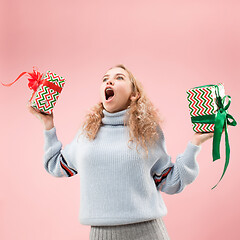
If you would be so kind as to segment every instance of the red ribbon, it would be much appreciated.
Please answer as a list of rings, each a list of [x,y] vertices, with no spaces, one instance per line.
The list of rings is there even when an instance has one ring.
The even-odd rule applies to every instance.
[[[30,100],[29,101],[30,103],[32,99],[39,86],[42,84],[44,86],[46,86],[60,93],[61,93],[62,89],[62,88],[58,86],[53,83],[46,80],[47,79],[42,79],[43,74],[37,71],[35,67],[33,67],[33,72],[23,72],[18,76],[16,80],[11,83],[8,84],[0,83],[4,86],[10,86],[20,79],[20,78],[26,74],[28,74],[30,77],[27,79],[29,80],[28,87],[32,90],[34,91]]]

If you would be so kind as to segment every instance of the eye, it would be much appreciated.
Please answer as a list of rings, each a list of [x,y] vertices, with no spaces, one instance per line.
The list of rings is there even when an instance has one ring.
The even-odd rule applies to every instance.
[[[104,78],[103,81],[104,82],[108,79],[106,78]]]
[[[124,78],[120,76],[118,76],[117,79],[121,78],[123,81]]]

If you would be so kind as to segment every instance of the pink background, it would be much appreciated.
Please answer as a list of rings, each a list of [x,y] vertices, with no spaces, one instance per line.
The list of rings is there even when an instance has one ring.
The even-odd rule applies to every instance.
[[[148,95],[165,119],[164,128],[168,151],[174,162],[178,154],[183,152],[193,133],[191,125],[186,96],[186,90],[192,87],[223,82],[227,94],[231,95],[232,101],[229,111],[239,122],[238,106],[240,98],[238,93],[240,69],[240,4],[238,0],[198,1],[159,1],[155,0],[141,1],[137,0],[107,1],[61,1],[57,0],[39,1],[26,0],[22,1],[2,0],[0,4],[0,25],[1,29],[0,46],[0,80],[6,83],[15,80],[22,71],[31,72],[34,65],[42,72],[50,70],[64,76],[67,82],[54,111],[54,118],[58,136],[64,146],[72,140],[88,109],[99,100],[99,88],[102,76],[109,67],[119,63],[124,63],[143,84]],[[80,192],[79,187],[79,175],[72,178],[54,178],[46,172],[43,166],[43,127],[38,119],[27,111],[26,105],[31,95],[26,78],[22,79],[10,87],[0,87],[1,120],[0,215],[0,239],[19,240],[46,239],[50,240],[61,239],[88,239],[90,226],[81,225],[78,220]],[[221,159],[213,163],[211,155],[211,141],[204,143],[198,158],[200,173],[197,179],[179,195],[163,195],[168,208],[168,214],[164,219],[171,239],[185,240],[200,239],[239,239],[240,196],[239,189],[239,156],[237,152],[239,131],[238,127],[229,127],[231,154],[229,167],[223,179],[215,190],[211,190],[221,176],[225,160],[224,137],[222,141]]]

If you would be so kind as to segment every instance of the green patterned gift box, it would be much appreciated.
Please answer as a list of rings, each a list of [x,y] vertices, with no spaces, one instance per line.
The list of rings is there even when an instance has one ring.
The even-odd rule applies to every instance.
[[[221,83],[214,85],[206,85],[189,89],[187,92],[187,97],[189,104],[189,108],[193,130],[196,132],[213,132],[213,144],[212,153],[213,161],[220,159],[220,148],[221,136],[224,129],[225,135],[225,151],[226,157],[224,169],[223,173],[219,181],[220,182],[225,173],[229,163],[230,153],[230,147],[229,143],[227,125],[235,126],[238,124],[233,117],[228,113],[228,109],[230,105],[231,101],[231,97],[229,95],[225,95],[224,85]],[[216,184],[213,188],[214,188],[218,185]]]
[[[41,83],[38,88],[36,92],[34,92],[31,99],[30,98],[31,106],[38,109],[43,112],[47,114],[51,114],[56,103],[58,99],[63,87],[65,84],[65,79],[62,77],[50,71],[47,71],[47,72],[41,81]]]
[[[224,87],[222,83],[220,83],[216,85],[207,85],[193,88],[188,90],[187,93],[187,97],[189,104],[189,109],[192,123],[193,129],[196,132],[214,132],[214,124],[216,115],[219,108],[217,100],[219,95],[219,97],[223,98],[225,96],[225,92]]]

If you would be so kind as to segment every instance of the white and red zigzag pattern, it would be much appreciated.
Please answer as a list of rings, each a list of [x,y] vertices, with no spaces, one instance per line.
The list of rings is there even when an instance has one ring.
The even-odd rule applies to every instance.
[[[196,132],[214,132],[214,124],[205,124],[197,123],[193,123],[192,126],[193,126],[193,130]]]
[[[215,90],[210,86],[199,88],[194,88],[187,91],[188,95],[189,107],[191,117],[192,116],[198,116],[209,115],[214,114],[213,94],[211,92]],[[192,122],[193,130],[196,132],[213,132],[214,130],[214,124],[193,123]]]
[[[41,105],[40,102],[40,100],[46,100],[45,104],[44,104],[45,109],[47,109],[51,107],[51,103],[50,105],[51,102],[53,106],[55,105],[57,100],[59,97],[59,93],[58,93],[55,91],[51,89],[44,86],[40,91],[39,89],[38,95],[39,96],[35,98],[36,104],[39,109],[42,109],[43,107],[42,103]],[[44,94],[47,90],[48,94]],[[53,97],[54,95],[54,99]],[[48,98],[49,97],[51,98]]]
[[[210,114],[208,115],[213,114],[214,106],[210,104],[213,102],[213,99],[209,98],[209,96],[211,96],[212,91],[210,87],[207,88],[200,88],[190,89],[188,92],[189,108],[191,117],[192,116],[196,116]]]
[[[57,86],[62,87],[65,85],[65,81],[64,81],[65,79],[49,71],[45,74],[47,75],[43,78],[46,79],[48,81],[52,82],[57,85]]]
[[[59,93],[56,91],[46,86],[43,86],[41,85],[38,90],[35,96],[35,98],[32,106],[38,109],[43,112],[50,114],[51,114],[56,103],[59,97]],[[65,79],[49,71],[48,71],[44,77],[47,81],[51,82],[58,86],[62,88],[65,84]]]

